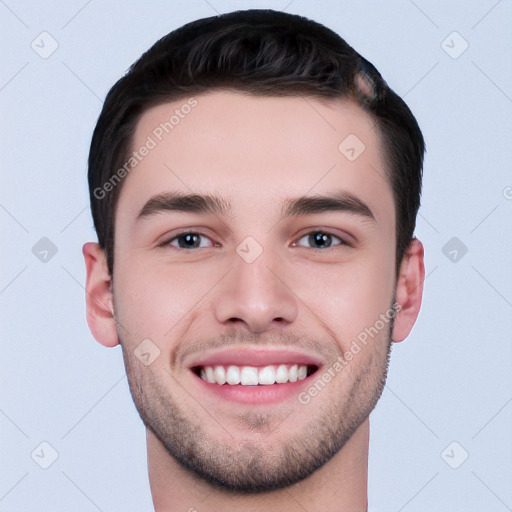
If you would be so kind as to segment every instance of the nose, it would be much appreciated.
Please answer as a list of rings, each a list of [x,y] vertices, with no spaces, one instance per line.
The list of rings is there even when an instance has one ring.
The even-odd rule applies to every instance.
[[[214,311],[217,321],[224,325],[242,324],[253,333],[260,333],[271,329],[287,326],[296,320],[298,312],[298,299],[289,286],[283,272],[275,262],[270,262],[265,250],[262,255],[254,262],[248,263],[235,254],[234,267],[221,282],[217,288],[214,300]]]

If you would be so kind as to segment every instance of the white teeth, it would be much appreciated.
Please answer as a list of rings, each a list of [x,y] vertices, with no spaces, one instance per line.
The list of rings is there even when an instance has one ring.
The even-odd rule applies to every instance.
[[[259,381],[258,376],[258,369],[254,367],[244,366],[241,371],[241,385],[258,385]]]
[[[258,385],[271,385],[277,383],[295,382],[307,378],[307,365],[300,365],[296,364],[290,365],[282,364],[280,365],[270,365],[262,367],[246,366],[238,367],[240,366],[231,365],[226,368],[222,365],[202,367],[200,371],[200,378],[208,382],[222,385],[226,384],[231,385],[238,385],[238,384],[251,386]]]
[[[225,370],[223,366],[216,366],[213,371],[214,375],[215,382],[220,385],[223,385],[226,381],[226,379]]]
[[[286,365],[282,364],[278,368],[276,372],[276,382],[279,383],[284,383],[288,382],[288,370]]]
[[[268,366],[261,369],[260,370],[258,376],[258,383],[261,385],[270,385],[275,383],[276,382],[275,377],[276,372],[273,366]]]
[[[231,385],[235,385],[240,384],[240,369],[236,366],[229,366],[226,375],[227,383]],[[213,382],[211,380],[205,379],[209,382]]]

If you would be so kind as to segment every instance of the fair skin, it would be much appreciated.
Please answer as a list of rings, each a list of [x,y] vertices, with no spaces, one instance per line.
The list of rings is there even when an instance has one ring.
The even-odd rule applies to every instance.
[[[108,273],[104,252],[96,243],[85,243],[83,250],[87,272],[87,320],[94,337],[106,347],[121,344],[133,398],[147,428],[149,478],[156,511],[238,512],[264,510],[342,512],[367,511],[368,416],[379,397],[385,381],[390,344],[407,338],[420,309],[424,275],[423,246],[414,238],[396,275],[395,205],[385,169],[385,159],[371,118],[357,104],[343,100],[324,102],[315,99],[260,97],[218,91],[197,96],[198,105],[141,161],[124,182],[116,212],[113,279]],[[308,376],[295,382],[242,385],[212,383],[201,379],[200,368],[234,365],[249,366],[253,367],[307,365]],[[163,209],[139,215],[149,199],[167,193],[209,195],[221,198],[226,209],[214,211]],[[138,148],[185,100],[153,107],[140,117],[132,146]],[[284,210],[296,198],[336,195],[344,200],[334,207]],[[308,402],[298,399],[339,360],[344,360],[343,368]],[[365,144],[365,151],[352,162],[337,147],[351,133]],[[151,364],[142,364],[135,354],[141,342],[149,339],[159,353]],[[353,339],[372,326],[380,327],[361,350],[347,359]],[[393,323],[376,322],[395,302],[400,306]]]

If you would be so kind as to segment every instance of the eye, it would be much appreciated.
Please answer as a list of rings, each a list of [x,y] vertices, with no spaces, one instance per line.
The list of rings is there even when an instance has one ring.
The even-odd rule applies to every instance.
[[[162,246],[170,245],[179,249],[195,249],[214,246],[216,244],[210,239],[201,233],[191,232],[184,232],[179,235],[174,237],[167,241],[162,244]]]
[[[303,241],[310,247],[316,249],[325,249],[329,248],[333,246],[342,245],[348,245],[345,241],[334,235],[326,232],[320,231],[315,231],[302,236],[294,245],[304,246]]]

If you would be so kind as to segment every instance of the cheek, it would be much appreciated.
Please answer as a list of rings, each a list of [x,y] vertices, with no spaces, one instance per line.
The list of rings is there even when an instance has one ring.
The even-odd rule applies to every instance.
[[[119,259],[116,263],[114,286],[114,298],[118,320],[129,334],[125,334],[124,339],[136,343],[138,339],[152,338],[164,350],[165,340],[170,338],[178,326],[188,324],[203,297],[218,279],[212,270],[203,265],[163,265],[150,262],[146,259],[140,258],[135,254],[130,258]]]
[[[326,273],[318,274],[314,276],[315,287],[303,285],[303,290],[300,296],[304,298],[304,302],[318,318],[334,335],[342,351],[348,350],[353,340],[369,329],[374,328],[376,324],[379,331],[379,336],[387,336],[389,320],[382,325],[381,315],[387,313],[393,301],[394,277],[392,271],[392,261],[383,262],[375,259],[368,261],[361,259],[359,263],[344,267],[333,267]]]

